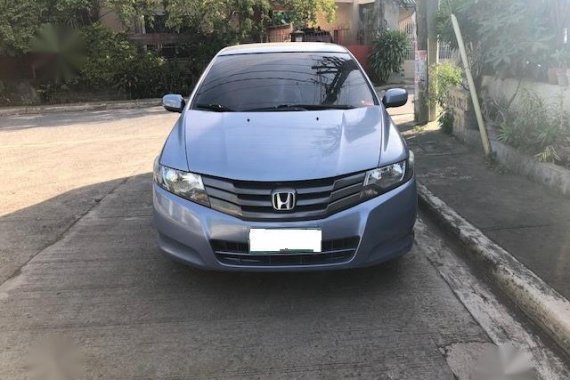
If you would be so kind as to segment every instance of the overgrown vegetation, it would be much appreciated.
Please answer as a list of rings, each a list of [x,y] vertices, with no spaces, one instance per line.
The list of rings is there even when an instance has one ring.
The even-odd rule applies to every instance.
[[[314,25],[320,13],[330,20],[334,18],[336,6],[334,0],[222,0],[213,1],[192,0],[20,0],[16,2],[0,1],[0,59],[13,56],[12,61],[26,66],[26,70],[15,70],[22,76],[17,78],[0,74],[0,105],[27,104],[41,102],[51,103],[100,98],[135,98],[160,96],[167,92],[188,93],[209,61],[220,48],[232,44],[262,40],[272,14],[273,5],[277,4],[298,27]],[[128,40],[126,34],[113,32],[100,24],[99,18],[107,12],[115,12],[123,21],[127,32],[138,32],[143,24],[151,31],[158,22],[162,31],[177,33],[179,38],[174,52],[165,57],[159,52],[150,51]]]
[[[534,156],[541,161],[554,163],[570,167],[570,115],[561,105],[550,107],[546,106],[541,98],[523,89],[520,95],[520,99],[510,107],[505,99],[494,102],[489,114],[498,127],[498,140]]]
[[[453,134],[453,128],[454,118],[453,114],[450,109],[446,109],[439,117],[438,121],[440,129],[445,133],[449,135]]]
[[[403,63],[409,48],[409,41],[405,33],[400,31],[393,31],[387,30],[378,32],[372,46],[368,61],[371,73],[374,80],[381,84],[387,83],[392,74],[401,72]]]
[[[567,41],[567,32],[570,25],[570,0],[450,0],[442,2],[436,18],[436,27],[439,40],[457,48],[457,42],[451,25],[450,14],[455,14],[461,27],[476,85],[480,87],[482,75],[514,78],[518,80],[518,86],[510,99],[487,99],[484,108],[488,122],[495,125],[499,140],[535,157],[541,161],[570,166],[570,119],[568,111],[561,105],[548,105],[537,95],[520,89],[522,80],[549,81],[563,85],[566,77],[566,67],[570,67],[570,47]],[[447,111],[440,120],[442,130],[449,121]],[[439,89],[435,88],[435,100],[441,105],[442,98],[438,94]],[[551,77],[561,74],[559,79]]]
[[[429,101],[438,105],[444,109],[448,100],[451,89],[462,84],[462,71],[458,66],[451,62],[445,62],[443,63],[431,66],[429,70],[429,91],[430,97]]]
[[[462,70],[452,62],[446,62],[440,64],[431,66],[429,70],[429,90],[430,96],[428,100],[431,104],[434,104],[442,108],[442,112],[439,116],[438,121],[440,127],[443,132],[452,135],[454,118],[449,103],[449,95],[451,90],[456,87],[462,84]]]
[[[477,74],[486,74],[515,77],[527,77],[544,80],[554,52],[564,47],[565,30],[570,24],[570,2],[566,0],[537,1],[533,0],[450,0],[442,2],[440,10],[436,17],[436,27],[440,40],[455,47],[457,43],[452,28],[449,15],[453,12],[457,17],[472,61],[479,63],[481,67]]]

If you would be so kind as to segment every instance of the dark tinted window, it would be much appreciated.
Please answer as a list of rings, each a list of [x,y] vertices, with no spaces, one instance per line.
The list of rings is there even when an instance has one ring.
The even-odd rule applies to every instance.
[[[253,110],[294,104],[317,105],[345,105],[355,107],[375,105],[371,89],[357,65],[348,54],[312,53],[268,53],[266,54],[249,54],[218,57],[198,90],[193,104],[219,104],[235,111]]]

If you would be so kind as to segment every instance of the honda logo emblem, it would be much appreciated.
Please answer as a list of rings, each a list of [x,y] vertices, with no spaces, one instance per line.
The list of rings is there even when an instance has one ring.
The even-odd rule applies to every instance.
[[[294,190],[277,190],[272,193],[272,205],[275,210],[283,211],[287,211],[291,210],[295,207],[296,195]]]

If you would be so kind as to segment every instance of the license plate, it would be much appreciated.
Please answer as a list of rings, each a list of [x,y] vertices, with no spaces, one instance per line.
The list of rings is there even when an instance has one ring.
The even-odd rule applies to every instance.
[[[319,229],[251,229],[249,234],[250,252],[276,252],[285,253],[308,252],[321,252],[322,231]]]

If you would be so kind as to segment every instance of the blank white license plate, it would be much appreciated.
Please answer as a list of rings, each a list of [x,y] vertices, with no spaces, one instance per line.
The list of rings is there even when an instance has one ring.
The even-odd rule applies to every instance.
[[[250,252],[279,252],[283,253],[306,252],[321,252],[322,231],[318,229],[251,229],[249,234]]]

